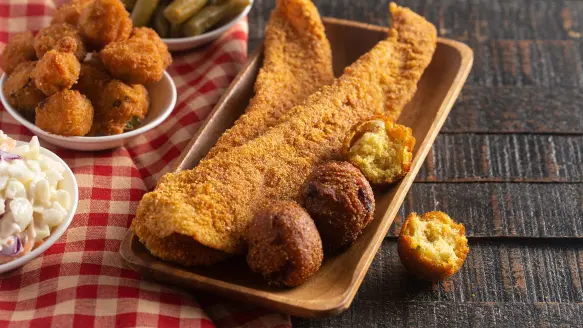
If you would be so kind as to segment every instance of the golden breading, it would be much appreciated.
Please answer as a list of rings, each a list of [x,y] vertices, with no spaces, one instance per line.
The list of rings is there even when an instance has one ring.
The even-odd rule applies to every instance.
[[[359,121],[376,114],[399,112],[413,96],[422,73],[430,62],[436,47],[437,35],[435,27],[420,16],[407,9],[392,4],[393,26],[387,39],[378,43],[374,48],[351,65],[335,83],[322,89],[309,97],[303,104],[295,107],[285,114],[282,123],[273,127],[262,135],[240,146],[220,153],[209,159],[201,161],[194,169],[164,176],[154,191],[143,196],[132,226],[146,225],[159,238],[177,233],[193,237],[203,245],[230,253],[242,253],[245,249],[242,238],[246,228],[258,209],[273,199],[291,200],[298,199],[300,187],[315,166],[323,161],[340,157],[343,138],[350,127]]]
[[[375,117],[361,122],[355,125],[347,134],[344,142],[343,153],[347,160],[360,169],[366,178],[373,184],[380,185],[393,183],[405,176],[409,171],[411,167],[413,156],[412,152],[416,141],[410,128],[397,124],[391,119],[387,117]]]
[[[69,3],[65,3],[60,6],[55,12],[52,19],[51,24],[67,23],[77,27],[82,10],[94,0],[73,0]]]
[[[164,70],[164,59],[161,57],[157,47],[153,42],[145,38],[134,37],[120,42],[113,42],[107,45],[100,53],[101,58],[108,72],[114,77],[130,84],[145,84],[159,81],[162,77]]]
[[[36,108],[36,125],[45,131],[55,134],[65,136],[82,136],[88,133],[92,124],[94,111],[90,101],[76,90],[63,90],[49,97],[44,101],[38,104]]]
[[[333,253],[345,249],[350,246],[361,236],[364,229],[374,220],[375,202],[374,196],[371,186],[360,171],[348,162],[331,161],[316,167],[304,183],[301,189],[301,203],[313,219],[320,233],[326,252]]]
[[[80,69],[80,65],[75,56],[71,53],[62,52],[55,50],[50,50],[40,59],[32,73],[36,87],[48,96],[52,95],[59,91],[71,88],[78,80]]]
[[[31,31],[22,32],[15,35],[8,41],[2,53],[2,70],[8,75],[12,74],[16,67],[22,63],[28,61],[32,61],[36,60],[36,53],[34,47],[34,37]]]
[[[240,145],[260,135],[271,127],[279,123],[282,115],[305,99],[324,85],[329,85],[334,80],[330,45],[325,35],[325,31],[316,7],[310,0],[279,0],[269,20],[266,30],[264,45],[264,64],[259,72],[254,86],[255,95],[251,100],[245,114],[238,119],[233,126],[222,135],[206,157],[209,158],[218,153]]]
[[[124,40],[128,38],[132,29],[132,22],[123,4],[120,0],[95,0],[84,8],[79,19],[78,27],[81,34],[85,39],[93,48],[98,50],[102,48],[106,45],[112,42]]]
[[[247,262],[252,271],[259,273],[271,284],[281,284],[290,287],[302,284],[317,272],[321,265],[323,258],[322,242],[316,226],[306,211],[295,202],[275,202],[257,214],[249,226],[247,233],[248,249]]]
[[[138,27],[133,29],[130,38],[143,38],[150,41],[154,43],[154,44],[158,50],[161,59],[165,70],[172,62],[172,57],[168,49],[167,45],[161,39],[157,33],[153,29],[146,27]]]
[[[151,230],[144,226],[140,226],[136,232],[140,236],[149,241],[147,248],[153,255],[166,261],[174,262],[184,266],[209,266],[222,261],[230,257],[232,255],[203,246],[192,238],[188,236],[177,234],[172,234],[163,238],[157,238],[152,234]]]
[[[37,57],[41,59],[45,53],[58,47],[58,45],[60,40],[66,37],[72,37],[76,45],[76,49],[74,52],[75,57],[80,61],[84,60],[86,53],[85,46],[77,29],[72,25],[65,23],[60,23],[56,24],[50,25],[41,29],[36,36],[34,42]]]
[[[420,217],[415,213],[410,214],[403,225],[400,234],[398,244],[398,252],[402,263],[410,272],[422,279],[430,281],[438,281],[443,280],[459,271],[463,264],[469,251],[468,242],[465,236],[465,230],[464,226],[453,221],[447,214],[437,211],[425,213]]]
[[[90,59],[80,64],[80,72],[78,81],[73,87],[73,89],[77,90],[89,98],[93,105],[96,107],[105,87],[106,84],[113,79],[106,70],[97,53],[92,53]]]
[[[104,88],[98,104],[95,109],[95,116],[94,129],[97,134],[111,135],[118,134],[137,128],[148,112],[149,102],[148,92],[143,85],[128,85],[118,80],[112,80]]]
[[[333,80],[330,45],[324,34],[324,28],[315,6],[309,0],[285,0],[279,2],[267,24],[266,37],[264,44],[265,59],[255,83],[255,96],[247,110],[247,118],[238,120],[230,131],[231,137],[223,137],[210,152],[214,154],[222,150],[228,149],[259,134],[270,126],[275,124],[274,120],[299,103],[314,91]],[[159,238],[149,232],[147,227],[141,226],[141,230],[136,233],[151,252],[162,259],[179,262],[185,265],[208,265],[225,259],[227,254],[199,245],[196,252],[190,252],[186,258],[185,253],[174,254],[170,248],[169,237]],[[148,29],[135,28],[132,37],[144,34],[151,35]],[[192,238],[188,241],[191,246],[194,241]],[[280,79],[284,75],[286,79]]]
[[[27,61],[20,64],[16,68],[6,80],[3,87],[3,92],[8,102],[20,112],[24,117],[33,122],[35,117],[35,109],[38,104],[46,98],[46,97],[41,91],[36,88],[32,76],[32,72],[38,62]]]

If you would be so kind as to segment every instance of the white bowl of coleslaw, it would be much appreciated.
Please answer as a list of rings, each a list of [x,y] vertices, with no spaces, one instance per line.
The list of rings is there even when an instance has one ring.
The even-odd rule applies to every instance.
[[[0,131],[0,273],[10,271],[23,265],[40,255],[56,242],[64,233],[72,221],[78,205],[78,187],[76,179],[72,171],[63,160],[52,152],[39,146],[38,137],[33,137],[30,143],[15,141]]]

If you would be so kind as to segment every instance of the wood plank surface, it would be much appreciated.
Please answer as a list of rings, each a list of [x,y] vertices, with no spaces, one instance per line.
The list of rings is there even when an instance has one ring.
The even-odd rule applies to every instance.
[[[551,89],[537,86],[519,87],[514,86],[492,87],[471,86],[466,85],[442,129],[446,133],[495,133],[504,134],[521,133],[554,134],[583,134],[583,116],[581,112],[583,105],[583,88],[565,88],[559,87]]]
[[[424,213],[429,211],[438,210],[447,212],[451,217],[465,225],[468,236],[485,238],[492,237],[546,237],[550,238],[571,237],[583,237],[583,184],[489,183],[414,183],[387,236],[397,236],[400,230],[402,219],[412,212]]]
[[[451,134],[441,133],[437,138],[432,149],[417,177],[416,182],[503,182],[538,182],[542,183],[555,182],[583,182],[583,135],[579,136],[516,134]]]
[[[534,326],[567,324],[576,327],[583,323],[583,241],[574,242],[539,240],[526,244],[519,240],[494,241],[470,239],[470,253],[463,268],[453,279],[437,284],[426,283],[410,276],[398,260],[395,239],[386,239],[372,266],[351,308],[340,316],[323,320],[313,320],[293,319],[298,327],[429,327],[437,326],[458,327],[490,327],[494,324],[511,327]]]
[[[439,35],[468,43],[475,52],[474,67],[462,92],[402,207],[351,308],[339,316],[324,320],[293,319],[294,327],[583,327],[583,0],[408,0],[398,2],[424,15],[438,27]],[[426,284],[411,277],[400,264],[396,250],[396,237],[403,217],[412,211],[425,212],[435,209],[446,211],[466,226],[471,246],[470,255],[462,270],[452,280],[436,285]],[[387,26],[387,0],[314,0],[322,15]],[[273,0],[256,0],[250,16],[250,50],[262,39],[266,20],[274,4]]]

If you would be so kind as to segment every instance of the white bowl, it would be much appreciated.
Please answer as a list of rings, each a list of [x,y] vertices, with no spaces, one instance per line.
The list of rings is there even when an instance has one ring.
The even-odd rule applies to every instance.
[[[243,19],[250,11],[254,1],[252,0],[248,6],[238,15],[226,24],[218,28],[202,34],[197,36],[178,38],[165,38],[161,39],[167,44],[169,51],[180,51],[195,48],[210,42],[218,38],[239,21]]]
[[[77,208],[79,200],[78,187],[76,179],[73,173],[67,164],[62,159],[52,152],[40,146],[40,153],[60,163],[65,167],[64,180],[60,181],[59,183],[61,187],[70,193],[72,202],[70,211],[67,217],[56,227],[52,229],[50,236],[45,239],[41,245],[35,248],[29,253],[12,261],[0,265],[0,274],[10,271],[27,263],[42,254],[58,240],[64,233],[71,223]],[[25,142],[17,141],[17,145],[27,144]]]
[[[16,109],[9,104],[2,91],[0,90],[0,100],[7,111],[13,118],[26,127],[43,140],[50,143],[61,147],[75,150],[90,151],[110,149],[121,146],[131,138],[146,132],[157,126],[165,120],[170,114],[174,108],[177,97],[175,84],[168,73],[164,72],[162,79],[155,83],[145,85],[150,97],[150,108],[142,126],[137,129],[116,135],[90,137],[92,136],[76,136],[72,137],[62,136],[46,132],[38,127],[33,123],[24,118]],[[7,77],[4,73],[0,79],[0,88],[2,90]]]

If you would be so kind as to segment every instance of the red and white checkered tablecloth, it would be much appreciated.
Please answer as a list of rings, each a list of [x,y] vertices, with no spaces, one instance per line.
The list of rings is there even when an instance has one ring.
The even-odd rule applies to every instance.
[[[0,276],[0,327],[155,327],[185,326],[190,327],[291,327],[289,317],[239,303],[228,301],[194,291],[185,291],[145,280],[131,270],[123,267],[118,251],[123,237],[129,226],[141,197],[169,167],[169,163],[178,156],[244,63],[247,51],[247,22],[241,22],[213,44],[197,50],[175,55],[173,64],[168,70],[177,85],[178,101],[173,113],[164,123],[146,134],[138,137],[125,147],[109,151],[87,153],[55,148],[41,141],[42,145],[54,151],[66,161],[75,173],[79,183],[80,203],[71,226],[59,240],[41,256],[15,271]],[[0,52],[12,34],[25,30],[37,30],[49,23],[56,4],[48,0],[0,0]],[[0,129],[16,139],[28,141],[33,134],[20,125],[0,106]]]

